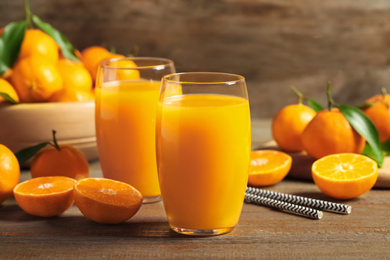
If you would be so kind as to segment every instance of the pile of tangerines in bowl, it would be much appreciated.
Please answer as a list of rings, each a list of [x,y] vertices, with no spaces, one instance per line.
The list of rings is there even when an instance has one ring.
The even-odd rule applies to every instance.
[[[0,127],[0,142],[8,146],[14,153],[30,145],[50,139],[51,130],[54,129],[58,131],[60,141],[74,144],[84,152],[89,160],[97,159],[97,153],[94,123],[94,81],[100,61],[121,56],[117,54],[113,54],[103,47],[93,46],[85,49],[81,52],[75,51],[73,59],[64,57],[62,50],[50,35],[39,29],[26,29],[20,45],[20,49],[12,65],[0,77],[0,118],[3,123]],[[8,35],[6,29],[0,37]]]
[[[94,98],[93,91],[93,87],[98,67],[100,62],[105,59],[124,57],[123,55],[115,54],[110,53],[107,49],[99,46],[92,46],[83,50],[82,52],[75,51],[75,55],[80,60],[65,58],[62,54],[61,50],[56,42],[46,33],[38,29],[27,29],[24,36],[17,59],[12,66],[2,76],[0,80],[0,92],[8,94],[14,101],[22,103],[57,102],[75,102],[92,101]],[[5,101],[4,97],[0,97],[0,100]]]

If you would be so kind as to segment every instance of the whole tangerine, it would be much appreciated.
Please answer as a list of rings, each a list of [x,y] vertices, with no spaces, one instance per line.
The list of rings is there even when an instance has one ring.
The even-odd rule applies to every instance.
[[[323,110],[316,114],[316,115],[308,124],[304,130],[302,136],[302,141],[305,151],[311,156],[317,159],[321,158],[327,155],[341,153],[354,153],[359,154],[363,151],[365,144],[365,139],[360,135],[356,131],[350,124],[344,115],[337,109],[333,109],[329,110]]]
[[[20,60],[16,63],[11,77],[11,81],[19,96],[21,102],[27,103],[38,102],[47,102],[53,94],[63,88],[63,83],[62,78],[56,66],[44,59],[42,59],[36,56],[32,56]]]
[[[19,58],[22,59],[33,56],[38,57],[46,60],[53,64],[57,63],[59,55],[59,49],[57,44],[49,35],[38,29],[27,29],[21,47],[19,55]]]
[[[100,62],[105,59],[109,57],[111,54],[108,50],[102,47],[98,46],[92,46],[85,49],[81,52],[82,62],[90,74],[93,81],[93,83],[96,79],[97,72]]]
[[[63,88],[65,89],[69,88],[78,89],[86,91],[91,91],[93,83],[90,75],[88,71],[81,62],[77,62],[67,59],[60,59],[57,65],[59,72],[63,80]]]
[[[285,107],[277,113],[272,122],[272,135],[277,144],[284,150],[291,151],[302,151],[304,148],[302,142],[302,134],[304,130],[307,125],[317,113],[311,108],[305,105],[301,104],[293,104]]]
[[[89,167],[88,162],[84,155],[81,151],[74,147],[69,145],[58,145],[55,135],[56,131],[53,131],[53,139],[54,143],[39,152],[33,159],[30,168],[32,178],[42,177],[47,176],[62,176],[72,178],[77,180],[89,177]]]
[[[373,104],[365,109],[363,111],[372,122],[378,130],[380,141],[383,142],[390,139],[390,96],[384,92],[382,95],[377,95],[370,98],[365,101],[366,104]]]
[[[129,59],[126,59],[126,57],[122,55],[118,54],[113,54],[107,57],[107,63],[104,63],[105,65],[116,69],[116,75],[115,75],[117,80],[138,80],[140,79],[140,75],[139,71],[135,62]]]
[[[13,195],[13,191],[14,187],[18,184],[20,176],[20,167],[17,159],[13,152],[8,148],[0,143],[0,204],[2,203]]]

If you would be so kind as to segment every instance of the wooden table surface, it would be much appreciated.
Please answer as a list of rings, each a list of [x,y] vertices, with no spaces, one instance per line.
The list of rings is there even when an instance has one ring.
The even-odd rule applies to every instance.
[[[200,259],[256,259],[300,259],[304,258],[319,259],[390,259],[390,193],[388,189],[374,189],[359,198],[343,202],[353,206],[351,215],[344,215],[325,213],[322,220],[314,220],[281,212],[265,207],[248,204],[244,204],[239,224],[231,233],[213,237],[191,237],[180,235],[170,230],[167,222],[162,203],[158,203],[143,205],[138,213],[126,223],[115,225],[103,225],[94,223],[83,217],[75,205],[59,217],[42,218],[29,215],[21,210],[13,199],[7,200],[0,209],[0,259]],[[333,201],[321,193],[313,183],[287,179],[266,189]],[[254,145],[269,137],[269,121],[253,123],[255,139]],[[91,176],[101,176],[100,166],[98,162],[92,162],[91,167]],[[29,179],[29,172],[24,171],[21,179]]]

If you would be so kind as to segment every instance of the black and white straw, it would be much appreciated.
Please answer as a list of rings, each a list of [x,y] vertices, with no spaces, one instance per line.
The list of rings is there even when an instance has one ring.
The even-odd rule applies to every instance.
[[[271,191],[261,189],[252,187],[247,187],[246,194],[250,194],[273,199],[290,203],[318,209],[325,211],[333,212],[343,214],[350,214],[352,210],[352,207],[348,205],[331,202],[299,196]]]
[[[281,201],[269,198],[263,197],[248,193],[246,193],[245,196],[245,202],[259,205],[266,206],[278,209],[282,211],[298,215],[314,219],[321,219],[323,216],[323,212],[316,209],[314,209]]]

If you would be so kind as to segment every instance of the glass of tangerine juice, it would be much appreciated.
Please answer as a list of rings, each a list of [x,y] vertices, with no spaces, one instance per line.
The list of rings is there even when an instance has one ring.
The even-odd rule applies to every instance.
[[[144,198],[143,203],[157,202],[161,199],[157,173],[155,141],[155,133],[156,115],[161,79],[165,75],[175,72],[174,62],[168,59],[147,57],[136,57],[132,58],[121,58],[102,61],[98,70],[95,93],[96,97],[95,116],[97,144],[99,157],[104,177],[128,183],[141,192]]]
[[[156,130],[157,164],[160,187],[164,206],[170,226],[176,232],[189,235],[216,235],[231,232],[238,222],[242,207],[247,183],[251,146],[251,135],[250,112],[246,85],[244,77],[234,74],[203,72],[189,72],[168,75],[163,77],[162,81],[158,106]]]

